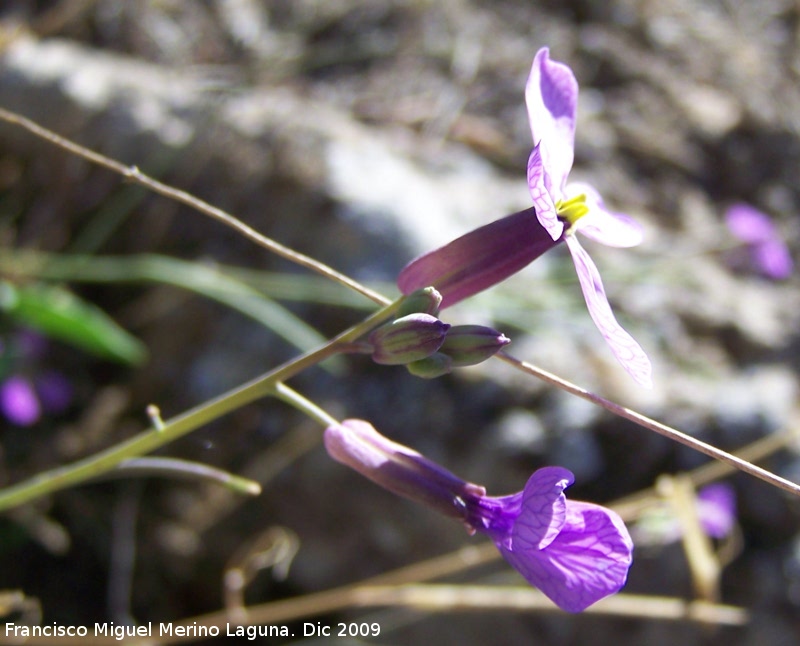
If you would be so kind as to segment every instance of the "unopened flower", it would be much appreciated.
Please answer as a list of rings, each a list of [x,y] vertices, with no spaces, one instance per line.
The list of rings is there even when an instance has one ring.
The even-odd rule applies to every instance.
[[[509,343],[510,339],[503,334],[487,326],[475,325],[458,325],[450,327],[447,331],[443,342],[437,351],[426,357],[406,364],[407,370],[412,374],[421,378],[432,379],[448,374],[455,368],[477,365],[493,356]]]
[[[369,342],[373,349],[372,358],[377,363],[387,365],[402,365],[425,358],[437,351],[444,341],[446,332],[451,326],[428,314],[418,313],[402,317],[380,327],[371,333],[369,337]]]
[[[746,249],[749,255],[749,265],[764,277],[776,280],[787,279],[793,271],[793,262],[787,246],[771,220],[767,215],[751,206],[743,203],[737,203],[728,208],[725,214],[726,225],[731,233],[746,245]]]
[[[396,317],[399,318],[412,314],[422,313],[437,316],[439,312],[442,300],[442,295],[434,288],[430,286],[416,290],[412,293],[408,294],[400,305],[397,311]]]
[[[454,366],[451,358],[442,352],[436,352],[425,358],[407,364],[406,368],[411,375],[426,379],[434,379],[451,373]]]
[[[455,325],[448,330],[439,352],[450,357],[453,367],[462,367],[476,365],[490,358],[510,343],[510,339],[503,334],[492,328],[480,325]]]
[[[411,449],[381,436],[367,421],[347,420],[327,429],[324,436],[325,446],[332,458],[352,468],[389,491],[427,505],[446,515],[462,520],[470,533],[481,532],[489,536],[507,561],[529,582],[538,588],[563,610],[578,613],[600,599],[616,592],[624,585],[632,560],[633,544],[623,522],[615,512],[595,504],[567,500],[563,492],[573,481],[572,473],[560,467],[547,467],[537,470],[530,478],[521,492],[501,497],[487,496],[483,487],[465,481]]]
[[[536,54],[526,87],[526,101],[534,146],[527,167],[528,184],[534,207],[497,220],[465,235],[442,247],[414,260],[402,270],[398,278],[398,287],[405,294],[427,285],[434,285],[443,294],[442,306],[452,305],[501,281],[518,271],[560,242],[566,242],[576,268],[582,290],[590,315],[616,358],[639,384],[651,388],[651,363],[641,347],[618,323],[610,307],[597,267],[574,235],[579,232],[603,244],[618,247],[636,246],[642,240],[642,229],[629,216],[607,210],[596,190],[588,185],[566,184],[573,163],[578,84],[568,65],[549,60],[549,49],[543,48]]]

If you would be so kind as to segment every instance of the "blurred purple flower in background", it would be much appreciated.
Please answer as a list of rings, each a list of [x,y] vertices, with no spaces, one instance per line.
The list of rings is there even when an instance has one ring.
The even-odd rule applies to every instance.
[[[324,436],[326,449],[332,458],[352,468],[389,491],[427,505],[446,515],[462,520],[471,534],[477,531],[487,534],[507,561],[530,583],[538,588],[562,609],[571,612],[580,612],[600,599],[616,592],[625,584],[632,559],[633,544],[624,523],[615,512],[595,504],[567,500],[563,492],[573,481],[572,473],[560,467],[547,467],[537,470],[529,479],[522,492],[500,497],[487,496],[484,487],[466,482],[420,454],[381,435],[366,421],[352,419],[328,428]]]
[[[729,535],[735,526],[736,520],[736,498],[734,490],[730,485],[723,483],[715,483],[707,486],[700,490],[697,496],[698,516],[703,529],[711,538],[722,539]]]
[[[597,268],[574,234],[578,231],[600,243],[616,247],[638,246],[642,238],[642,228],[628,216],[606,210],[600,196],[593,187],[583,184],[566,184],[573,163],[578,84],[568,65],[550,60],[548,48],[543,48],[536,54],[526,87],[525,95],[534,147],[528,162],[527,177],[534,208],[510,215],[472,231],[444,246],[414,260],[402,270],[398,278],[398,287],[405,295],[426,286],[434,286],[442,293],[444,307],[482,291],[515,273],[560,242],[566,242],[574,263],[590,315],[615,356],[637,383],[648,388],[652,386],[650,361],[640,346],[618,323],[611,309]]]
[[[787,279],[793,271],[793,262],[787,246],[770,218],[762,212],[747,204],[738,203],[729,207],[724,215],[727,227],[734,236],[745,244],[749,252],[749,264],[756,271],[765,277],[776,280]]]
[[[72,399],[73,387],[64,375],[54,370],[40,368],[38,364],[46,357],[48,339],[28,329],[7,336],[0,345],[0,411],[9,421],[18,426],[30,426],[38,422],[43,413],[54,414],[60,413],[68,407]]]
[[[0,385],[0,408],[7,419],[17,426],[29,426],[35,423],[41,417],[41,407],[32,383],[26,378],[13,374]]]
[[[708,536],[715,539],[723,539],[730,535],[736,524],[736,496],[733,487],[725,483],[715,483],[706,486],[698,491],[695,500],[697,517],[701,527]],[[683,532],[680,522],[667,503],[653,507],[643,514],[632,530],[637,544],[643,545],[666,545],[680,540]]]

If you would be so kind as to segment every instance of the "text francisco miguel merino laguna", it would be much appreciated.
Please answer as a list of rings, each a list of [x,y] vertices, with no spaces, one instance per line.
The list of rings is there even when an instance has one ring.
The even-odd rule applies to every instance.
[[[286,625],[271,625],[241,626],[228,623],[223,633],[221,627],[212,625],[176,625],[170,623],[160,623],[155,626],[152,622],[138,626],[124,625],[116,625],[112,622],[106,623],[95,623],[93,629],[83,626],[70,626],[57,623],[31,626],[11,623],[5,623],[5,637],[69,637],[108,636],[121,640],[131,637],[171,636],[200,637],[237,636],[252,639],[259,637],[293,637]],[[330,636],[330,627],[314,623],[306,623],[303,627],[303,636]]]

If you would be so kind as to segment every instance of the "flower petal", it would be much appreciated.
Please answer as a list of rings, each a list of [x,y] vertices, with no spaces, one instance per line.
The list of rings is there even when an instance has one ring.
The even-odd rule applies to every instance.
[[[541,226],[536,216],[535,209],[531,208],[505,217],[471,231],[442,247],[419,257],[407,265],[399,274],[397,284],[402,293],[409,294],[420,288],[433,286],[442,294],[441,308],[447,307],[490,287],[519,271],[543,253],[557,244]]]
[[[785,279],[789,277],[793,270],[793,261],[788,249],[783,241],[779,239],[775,239],[762,242],[754,246],[752,250],[752,255],[754,263],[759,270],[765,277],[777,280]]]
[[[41,407],[30,380],[13,374],[0,387],[0,409],[11,422],[19,426],[30,426],[40,419]]]
[[[574,235],[566,235],[566,241],[574,262],[582,290],[590,315],[616,358],[637,383],[647,388],[652,388],[651,363],[641,347],[618,323],[609,305],[599,272],[588,254],[582,247]]]
[[[730,232],[741,241],[749,243],[757,243],[777,238],[778,234],[770,218],[764,213],[745,203],[735,203],[725,211],[725,221]]]
[[[750,247],[751,259],[755,269],[767,278],[778,280],[789,278],[793,270],[793,262],[789,250],[777,229],[768,215],[745,203],[738,203],[729,207],[725,214],[726,225],[733,235]]]
[[[612,212],[607,210],[599,193],[591,185],[580,183],[570,183],[566,191],[566,199],[582,194],[586,196],[586,202],[589,212],[578,220],[575,227],[580,233],[606,246],[619,247],[632,247],[640,244],[643,237],[643,231],[642,226],[628,215]]]
[[[728,535],[732,530],[736,521],[736,499],[734,490],[730,485],[723,483],[715,483],[705,487],[699,491],[697,496],[698,514],[703,529],[710,536],[720,539]]]
[[[541,156],[541,146],[536,144],[529,158],[527,169],[528,186],[538,220],[551,236],[553,240],[557,240],[561,237],[564,227],[563,223],[559,220],[549,184],[549,180]]]
[[[512,535],[513,545],[526,551],[543,549],[550,545],[562,529],[566,518],[567,501],[563,491],[574,482],[574,476],[568,469],[553,466],[538,469],[528,480],[523,491],[522,509],[515,523]]]
[[[520,524],[520,520],[529,516],[527,509],[528,500],[524,498],[522,512],[514,528],[511,550],[500,550],[508,562],[563,610],[570,612],[579,612],[604,597],[619,591],[625,583],[632,560],[633,543],[623,522],[616,513],[601,506],[589,503],[568,501],[566,522],[554,540],[543,550],[531,550],[526,539],[528,524]]]
[[[567,65],[549,60],[549,48],[542,48],[536,54],[526,86],[525,95],[534,147],[543,143],[542,159],[553,183],[552,189],[554,202],[559,200],[574,159],[574,137],[577,107],[578,85],[576,78]]]

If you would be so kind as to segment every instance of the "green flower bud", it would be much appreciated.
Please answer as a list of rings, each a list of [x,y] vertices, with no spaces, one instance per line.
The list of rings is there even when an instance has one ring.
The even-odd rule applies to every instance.
[[[501,333],[489,327],[477,325],[462,325],[451,327],[448,331],[444,342],[438,351],[451,358],[453,367],[460,367],[474,365],[482,362],[494,355],[506,345],[510,343],[510,339]]]
[[[437,351],[444,341],[449,325],[428,314],[416,313],[400,318],[373,331],[369,338],[369,342],[373,348],[372,358],[377,363],[385,365],[403,365],[426,358]]]
[[[433,287],[428,287],[419,289],[408,295],[398,309],[398,317],[403,317],[410,314],[417,313],[422,313],[429,314],[434,316],[438,315],[439,309],[442,299],[441,294]]]
[[[423,378],[428,379],[436,378],[450,373],[453,366],[452,359],[448,356],[440,352],[436,352],[428,357],[405,365],[407,369],[412,375]]]

